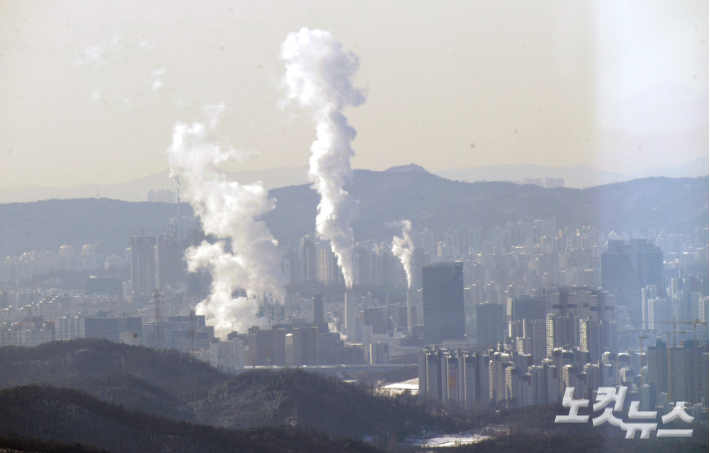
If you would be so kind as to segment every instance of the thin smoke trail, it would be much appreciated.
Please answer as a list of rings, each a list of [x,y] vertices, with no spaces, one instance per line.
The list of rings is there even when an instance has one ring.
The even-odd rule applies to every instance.
[[[411,231],[412,229],[410,220],[404,220],[396,224],[402,228],[402,237],[396,236],[393,237],[391,251],[394,256],[398,257],[403,266],[406,273],[408,285],[408,289],[411,289],[412,281],[412,259],[414,251],[414,245],[411,236]]]

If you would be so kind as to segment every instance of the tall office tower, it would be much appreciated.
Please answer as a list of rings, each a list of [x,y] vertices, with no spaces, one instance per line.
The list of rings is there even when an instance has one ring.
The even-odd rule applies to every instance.
[[[654,384],[658,392],[668,392],[668,350],[665,342],[659,339],[658,338],[655,345],[648,346],[646,351],[648,366],[647,364],[648,376],[647,383]]]
[[[423,267],[423,293],[424,339],[427,344],[441,343],[445,340],[463,340],[465,336],[465,321],[463,283],[463,263],[459,262],[451,263],[436,263]]]
[[[609,303],[609,299],[607,297],[608,293],[597,289],[598,290],[591,290],[591,295],[594,296],[594,304],[589,310],[596,313],[596,319],[600,321],[608,319],[613,318],[614,312],[614,306]]]
[[[477,328],[476,333],[478,346],[482,346],[487,345],[491,346],[495,345],[499,342],[504,340],[505,336],[505,306],[493,303],[484,303],[476,305]]]
[[[313,298],[313,320],[314,324],[320,324],[325,323],[324,308],[324,300],[322,294],[315,294]]]
[[[708,343],[702,345],[696,340],[684,340],[679,347],[670,348],[670,385],[669,400],[674,401],[684,401],[693,403],[697,403],[708,394],[707,365]]]
[[[188,245],[187,240],[182,240],[172,237],[162,235],[158,238],[157,245],[157,271],[158,289],[164,292],[170,290],[175,291],[185,286],[187,278],[187,265],[184,259],[184,255]]]
[[[546,308],[545,307],[545,297],[533,297],[524,295],[509,299],[510,307],[510,313],[511,321],[516,321],[524,319],[545,319]]]
[[[156,239],[153,237],[131,237],[131,277],[132,293],[138,295],[152,295],[156,288],[155,263],[155,253]]]
[[[304,283],[312,283],[318,281],[318,271],[317,254],[315,245],[311,239],[307,237],[303,238],[301,243],[302,249],[303,263],[302,270]]]
[[[659,295],[663,295],[664,282],[663,273],[663,252],[650,241],[643,239],[635,239],[630,241],[608,240],[608,251],[602,254],[601,261],[602,285],[603,290],[613,295],[617,305],[622,304],[626,305],[636,327],[641,327],[642,319],[642,299],[641,289],[649,285],[656,285]]]
[[[322,283],[326,285],[331,285],[332,283],[333,270],[335,258],[335,256],[329,247],[325,247],[317,249],[318,263],[318,280]]]

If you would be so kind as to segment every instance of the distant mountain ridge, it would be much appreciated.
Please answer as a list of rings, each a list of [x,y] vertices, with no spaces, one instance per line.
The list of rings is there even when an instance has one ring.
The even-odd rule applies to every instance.
[[[708,224],[708,178],[649,178],[583,189],[562,188],[548,189],[533,185],[521,185],[508,182],[485,182],[473,183],[453,181],[428,173],[412,172],[379,172],[356,169],[354,179],[345,187],[360,204],[360,215],[351,223],[357,240],[373,239],[390,241],[395,231],[386,225],[398,220],[409,219],[415,231],[426,229],[441,233],[450,227],[464,225],[478,225],[486,229],[512,221],[556,218],[558,227],[578,227],[589,225],[604,231],[630,232],[664,227],[671,230],[686,231]],[[318,196],[309,186],[303,185],[272,190],[269,194],[277,199],[276,209],[266,214],[264,219],[276,238],[293,244],[297,239],[314,230]]]
[[[434,173],[449,180],[469,182],[488,181],[507,181],[514,182],[526,179],[564,178],[566,187],[584,188],[648,177],[696,177],[708,175],[709,159],[706,155],[691,162],[678,166],[653,170],[637,174],[628,174],[595,170],[585,166],[561,167],[547,167],[530,164],[508,165],[497,165],[459,169],[448,169]],[[0,203],[32,202],[41,200],[85,198],[106,198],[138,202],[147,200],[147,193],[151,190],[168,190],[177,191],[175,181],[169,177],[168,169],[159,173],[123,183],[109,184],[87,184],[67,188],[55,187],[20,186],[0,188]],[[282,167],[227,173],[230,178],[243,184],[249,184],[260,180],[268,190],[308,183],[308,165],[298,167]],[[389,168],[384,172],[393,173],[404,172],[431,173],[421,166],[413,163]]]
[[[21,186],[5,188],[0,188],[0,203],[34,202],[35,201],[57,199],[95,198],[107,198],[119,200],[136,202],[147,201],[147,193],[151,190],[170,190],[175,192],[177,188],[175,181],[169,176],[169,171],[165,170],[159,173],[123,183],[109,184],[87,184],[67,188],[59,187],[47,187]],[[308,180],[307,176],[308,166],[300,167],[279,167],[262,170],[256,170],[228,173],[232,179],[244,184],[249,184],[260,180],[267,189],[294,185],[305,184]]]
[[[413,163],[411,164],[392,167],[385,170],[387,172],[410,172],[425,173],[429,173],[425,168],[419,165]]]
[[[490,228],[511,221],[528,221],[555,217],[559,228],[590,225],[604,231],[631,232],[638,230],[644,232],[649,228],[665,228],[679,233],[708,225],[708,177],[692,178],[648,178],[583,189],[564,188],[548,189],[533,185],[521,185],[508,182],[488,182],[470,183],[450,180],[428,173],[417,171],[380,172],[357,170],[346,188],[360,204],[360,214],[352,223],[356,240],[374,239],[390,241],[395,231],[387,224],[404,219],[411,220],[415,232],[426,228],[439,233],[462,224]],[[166,203],[131,202],[93,198],[89,199],[55,200],[26,203],[0,204],[0,256],[18,255],[31,250],[56,250],[63,244],[79,247],[87,243],[96,244],[98,253],[124,253],[131,236],[167,234],[172,217],[176,217],[176,205]],[[281,245],[296,244],[301,237],[314,231],[319,197],[309,184],[272,189],[269,195],[276,199],[276,208],[262,218]],[[182,204],[180,227],[185,229],[195,224],[189,204]]]
[[[565,187],[578,188],[585,188],[649,177],[697,177],[709,175],[710,157],[706,155],[687,163],[669,168],[662,168],[635,174],[629,174],[597,170],[584,166],[562,167],[549,167],[530,164],[498,165],[460,169],[449,169],[437,172],[437,175],[450,179],[468,182],[489,181],[503,181],[520,182],[524,179],[539,179],[544,183],[545,178],[561,178],[565,180]]]

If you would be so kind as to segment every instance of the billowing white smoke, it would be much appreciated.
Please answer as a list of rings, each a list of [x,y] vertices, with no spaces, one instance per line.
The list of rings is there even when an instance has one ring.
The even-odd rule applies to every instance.
[[[412,282],[412,260],[414,249],[414,245],[411,236],[411,222],[408,220],[404,220],[398,223],[402,229],[402,237],[394,236],[392,242],[392,254],[400,259],[406,273],[408,285],[408,288],[411,288]]]
[[[319,235],[328,240],[342,270],[347,288],[352,288],[353,278],[352,249],[354,241],[353,232],[349,224],[357,215],[359,204],[343,188],[346,180],[352,176],[350,160],[354,153],[350,145],[356,134],[355,129],[349,126],[346,117],[340,112],[347,106],[358,106],[366,100],[364,92],[353,87],[351,80],[359,68],[359,58],[354,54],[343,50],[341,44],[326,31],[303,28],[297,33],[290,33],[282,45],[280,57],[285,62],[286,70],[283,82],[290,99],[296,101],[303,107],[313,111],[313,119],[316,124],[317,138],[311,148],[309,177],[321,197],[316,220],[316,228]]]
[[[215,326],[215,333],[222,337],[236,329],[243,332],[256,323],[257,307],[254,300],[242,297],[233,298],[235,289],[244,289],[249,297],[256,296],[260,298],[265,292],[283,300],[285,282],[280,267],[281,255],[277,248],[277,243],[264,223],[256,219],[275,208],[275,201],[268,198],[268,193],[259,181],[245,186],[227,179],[218,167],[231,160],[242,158],[242,154],[230,147],[222,149],[210,134],[216,127],[219,114],[225,108],[222,104],[206,108],[210,116],[209,125],[198,123],[189,124],[179,123],[174,128],[172,146],[167,150],[172,176],[179,175],[183,184],[183,194],[201,220],[205,233],[218,239],[214,244],[204,242],[198,246],[189,248],[186,254],[189,270],[193,272],[204,266],[210,270],[213,279],[210,295],[196,307],[197,314],[205,315],[208,324]]]

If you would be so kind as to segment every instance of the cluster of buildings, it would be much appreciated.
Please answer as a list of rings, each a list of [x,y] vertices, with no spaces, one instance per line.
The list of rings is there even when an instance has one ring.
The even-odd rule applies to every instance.
[[[57,251],[34,251],[26,252],[19,256],[7,256],[0,259],[0,284],[16,281],[31,281],[35,276],[57,271],[71,272],[89,269],[94,270],[97,266],[97,257],[94,244],[86,244],[79,249],[66,245],[61,246]]]
[[[130,344],[176,349],[197,356],[224,370],[252,367],[314,366],[378,366],[394,361],[405,362],[419,356],[419,385],[422,396],[466,408],[491,405],[520,406],[558,401],[566,388],[573,386],[581,397],[601,386],[627,385],[649,408],[680,398],[707,407],[707,355],[708,281],[700,265],[708,261],[707,228],[678,236],[661,230],[627,236],[601,234],[593,228],[558,229],[555,218],[506,224],[488,229],[464,225],[437,233],[427,230],[414,232],[413,279],[409,288],[403,267],[386,242],[362,241],[354,248],[354,290],[346,291],[340,270],[328,244],[309,234],[284,251],[282,269],[289,284],[285,300],[254,299],[259,325],[218,339],[204,317],[195,314],[193,308],[208,293],[211,280],[207,270],[188,274],[184,257],[185,249],[204,240],[199,230],[161,235],[133,237],[125,254],[97,257],[91,245],[76,251],[64,246],[58,254],[68,271],[93,267],[123,270],[112,276],[86,278],[82,292],[22,287],[16,283],[47,269],[37,267],[25,274],[3,263],[0,291],[0,345],[35,345],[46,341],[79,338],[105,338]]]
[[[639,410],[646,411],[658,408],[667,414],[677,401],[683,401],[694,407],[698,412],[707,411],[708,397],[708,346],[695,340],[684,340],[680,346],[667,348],[663,340],[658,340],[655,346],[648,348],[648,365],[644,366],[644,357],[637,354],[604,352],[600,360],[591,360],[589,352],[576,347],[571,349],[555,348],[550,355],[539,362],[535,362],[530,353],[522,353],[501,344],[498,349],[491,349],[481,352],[433,347],[421,350],[419,357],[419,395],[448,405],[468,410],[479,408],[513,408],[560,402],[568,386],[574,388],[574,398],[594,400],[596,390],[602,387],[626,386],[632,388],[627,394],[630,401],[640,401]]]
[[[461,321],[455,322],[452,306],[460,313],[465,303],[461,294],[465,289],[459,280],[433,276],[430,268],[424,267],[424,339],[429,346],[419,352],[419,393],[425,397],[466,409],[477,407],[519,407],[560,401],[567,387],[575,387],[575,397],[593,399],[592,393],[600,387],[630,386],[630,396],[648,410],[658,406],[667,408],[672,401],[683,401],[696,405],[698,410],[708,410],[708,279],[700,277],[675,277],[665,286],[663,251],[650,241],[642,239],[608,240],[607,250],[601,253],[601,286],[541,287],[528,294],[516,296],[509,287],[507,302],[487,301],[475,305],[476,327],[474,342],[460,334]],[[435,310],[427,307],[427,273],[437,282],[428,285],[448,301],[434,304],[450,314],[449,323],[436,334],[425,334],[440,324],[441,312],[431,317]],[[678,325],[692,325],[694,331],[678,331]],[[655,344],[643,349],[645,339],[655,340]],[[458,287],[443,290],[441,285]],[[459,262],[450,266],[464,266]],[[682,340],[676,345],[679,334]]]

